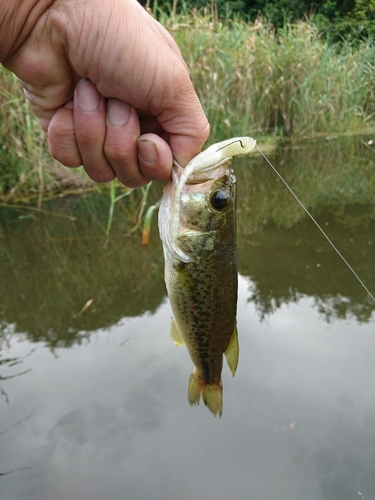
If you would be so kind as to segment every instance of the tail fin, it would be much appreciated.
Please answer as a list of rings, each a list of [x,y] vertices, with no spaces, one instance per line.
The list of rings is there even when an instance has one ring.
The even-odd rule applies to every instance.
[[[217,383],[207,384],[200,378],[195,368],[189,379],[188,392],[188,399],[191,406],[199,404],[201,394],[202,392],[202,397],[205,404],[215,416],[219,415],[220,418],[222,414],[222,384],[221,380]]]

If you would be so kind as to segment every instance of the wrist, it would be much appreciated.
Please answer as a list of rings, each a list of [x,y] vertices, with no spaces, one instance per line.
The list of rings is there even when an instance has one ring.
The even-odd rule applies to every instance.
[[[5,62],[23,43],[29,35],[40,18],[43,14],[54,2],[54,0],[1,0],[0,13],[0,62]]]

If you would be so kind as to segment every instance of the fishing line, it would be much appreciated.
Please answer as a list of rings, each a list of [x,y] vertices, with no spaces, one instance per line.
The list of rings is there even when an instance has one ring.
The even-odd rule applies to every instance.
[[[266,161],[271,167],[299,204],[314,223],[332,247],[349,269],[371,298],[375,303],[375,298],[355,271],[331,240],[325,232],[311,214],[308,210],[303,204],[281,175],[272,164],[258,146],[256,146],[259,151]]]

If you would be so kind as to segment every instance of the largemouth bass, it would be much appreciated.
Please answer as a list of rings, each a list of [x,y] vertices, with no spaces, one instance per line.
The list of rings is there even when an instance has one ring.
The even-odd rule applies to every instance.
[[[188,400],[191,405],[198,405],[202,393],[203,401],[215,415],[222,415],[222,387],[221,376],[224,353],[233,376],[237,368],[239,351],[236,322],[237,296],[237,275],[235,209],[236,180],[231,165],[233,156],[247,154],[255,147],[256,141],[248,137],[240,137],[220,142],[211,146],[191,160],[184,170],[174,161],[171,183],[165,187],[159,213],[159,229],[165,257],[165,278],[167,290],[174,316],[171,327],[171,336],[176,344],[185,344],[195,366],[190,378],[188,388]]]

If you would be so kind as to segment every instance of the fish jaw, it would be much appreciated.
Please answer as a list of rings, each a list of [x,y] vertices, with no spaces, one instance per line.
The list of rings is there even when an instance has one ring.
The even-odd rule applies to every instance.
[[[179,261],[184,262],[191,262],[193,259],[181,250],[178,245],[176,239],[172,237],[170,228],[172,216],[175,209],[176,189],[178,181],[183,169],[174,161],[172,172],[172,180],[164,187],[161,203],[159,208],[158,219],[159,232],[163,245],[164,254],[166,259],[167,252],[172,255]]]

